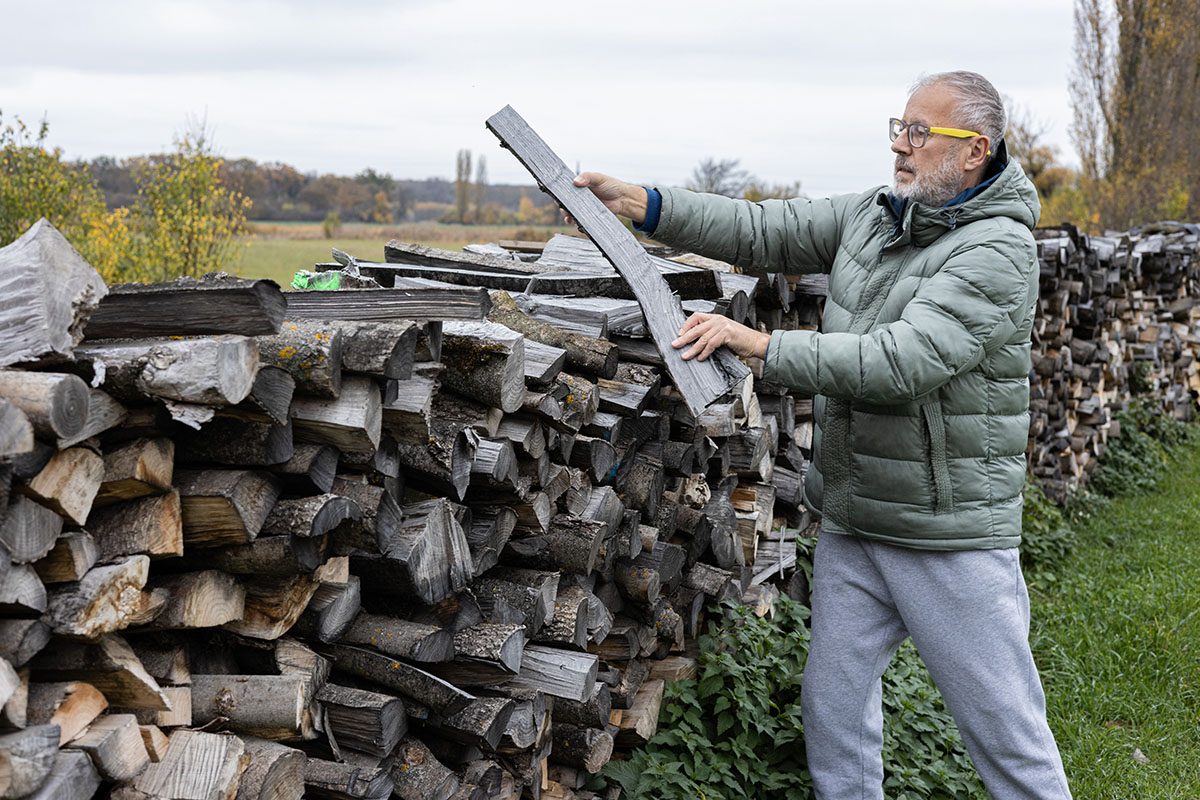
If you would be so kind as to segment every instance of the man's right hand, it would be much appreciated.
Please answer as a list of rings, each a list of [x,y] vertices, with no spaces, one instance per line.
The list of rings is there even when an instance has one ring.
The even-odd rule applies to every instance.
[[[638,185],[626,183],[610,176],[595,172],[584,172],[574,178],[575,186],[588,188],[600,199],[609,210],[618,215],[629,218],[636,224],[644,222],[648,199],[648,194],[645,188]],[[571,216],[565,216],[570,225],[577,223]]]

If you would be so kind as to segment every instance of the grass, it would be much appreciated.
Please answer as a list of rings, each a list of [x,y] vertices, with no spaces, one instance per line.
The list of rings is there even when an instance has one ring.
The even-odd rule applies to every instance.
[[[231,271],[248,278],[270,278],[286,288],[297,270],[312,269],[315,263],[331,263],[331,248],[335,247],[363,260],[382,261],[384,243],[395,239],[459,252],[465,244],[497,241],[501,239],[522,239],[545,240],[555,233],[569,230],[564,228],[498,226],[450,225],[430,222],[393,225],[355,223],[343,225],[336,238],[325,239],[320,223],[288,222],[252,222],[238,258],[231,265]]]
[[[1095,799],[1200,798],[1200,492],[1200,447],[1185,445],[1178,448],[1171,468],[1158,491],[1112,500],[1103,512],[1078,528],[1076,552],[1053,581],[1037,580],[1032,585],[1033,619],[1032,641],[1046,688],[1050,723],[1058,742],[1075,798]]]

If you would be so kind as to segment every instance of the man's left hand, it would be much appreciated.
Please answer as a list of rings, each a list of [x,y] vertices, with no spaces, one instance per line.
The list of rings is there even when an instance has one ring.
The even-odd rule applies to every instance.
[[[706,360],[716,348],[725,345],[739,356],[765,358],[770,336],[738,323],[722,315],[709,313],[694,313],[685,322],[672,344],[676,349],[695,343],[680,355],[685,361],[695,357],[700,361]]]

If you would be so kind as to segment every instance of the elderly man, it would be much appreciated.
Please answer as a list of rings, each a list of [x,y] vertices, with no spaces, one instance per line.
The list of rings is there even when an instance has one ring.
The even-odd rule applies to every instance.
[[[705,358],[720,346],[764,359],[764,379],[815,395],[814,458],[806,479],[806,503],[824,519],[815,555],[811,641],[802,696],[808,763],[818,798],[882,798],[881,676],[901,641],[911,636],[956,721],[985,786],[996,799],[1069,798],[1070,794],[1055,741],[1046,721],[1044,696],[1028,644],[1029,602],[1018,559],[1028,419],[1030,340],[1039,275],[1032,230],[1041,211],[1035,188],[1004,149],[1005,111],[995,88],[977,73],[953,72],[924,77],[913,88],[902,118],[889,121],[895,161],[893,187],[824,199],[751,202],[672,189],[648,189],[587,172],[577,178],[612,209],[662,241],[755,270],[829,273],[822,331],[755,331],[719,315],[690,316],[674,343],[686,358]]]

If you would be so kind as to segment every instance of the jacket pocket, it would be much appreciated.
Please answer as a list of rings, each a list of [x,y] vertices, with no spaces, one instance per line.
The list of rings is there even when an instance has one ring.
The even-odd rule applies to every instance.
[[[928,447],[928,466],[931,473],[935,498],[934,509],[935,513],[947,513],[953,510],[953,497],[946,450],[946,436],[941,404],[937,399],[920,406],[921,410]]]

